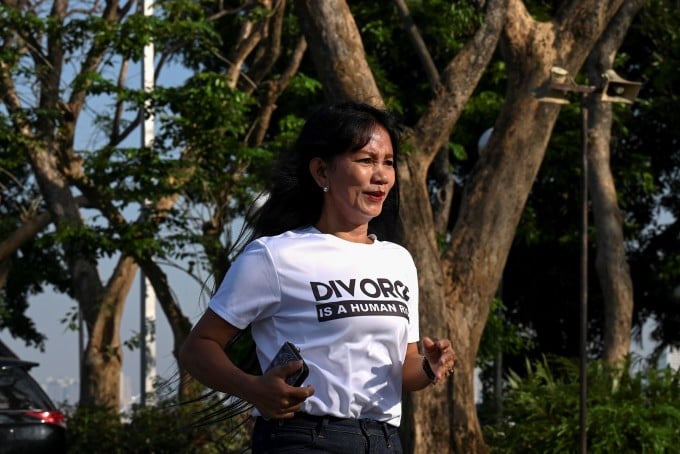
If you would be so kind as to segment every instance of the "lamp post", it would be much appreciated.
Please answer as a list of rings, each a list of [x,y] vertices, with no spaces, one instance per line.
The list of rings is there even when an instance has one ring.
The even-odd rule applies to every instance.
[[[600,93],[600,102],[608,102],[631,103],[637,97],[641,84],[623,79],[610,69],[603,74],[604,86],[582,85],[577,85],[565,69],[556,66],[551,69],[550,78],[547,84],[537,90],[536,96],[538,101],[555,104],[568,104],[567,92],[575,92],[580,94],[581,133],[581,162],[582,176],[580,189],[581,197],[580,251],[579,326],[579,443],[579,452],[583,454],[587,453],[587,334],[588,312],[588,189],[588,107],[587,102],[590,95],[594,93]]]

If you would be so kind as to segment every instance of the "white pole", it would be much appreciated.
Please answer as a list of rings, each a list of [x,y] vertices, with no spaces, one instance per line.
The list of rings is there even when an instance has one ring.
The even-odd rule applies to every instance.
[[[140,405],[145,406],[147,402],[147,397],[153,390],[153,382],[156,375],[155,359],[156,355],[155,329],[156,315],[156,295],[148,279],[141,273],[141,299],[140,303],[141,309],[141,315],[140,319],[142,340],[141,357],[141,380]],[[144,46],[143,53],[142,78],[142,87],[147,93],[154,90],[154,46],[152,42]],[[153,113],[142,112],[143,125],[142,130],[142,147],[149,147],[153,145],[155,130],[155,119]],[[152,0],[143,0],[142,8],[144,16],[153,16]],[[150,104],[147,100],[144,107],[146,111]]]
[[[154,379],[156,375],[156,370],[155,359],[156,355],[155,326],[155,314],[156,296],[152,286],[149,281],[141,271],[140,276],[141,302],[140,330],[142,338],[141,355],[141,382],[140,403],[143,407],[149,402],[149,396],[153,391]]]

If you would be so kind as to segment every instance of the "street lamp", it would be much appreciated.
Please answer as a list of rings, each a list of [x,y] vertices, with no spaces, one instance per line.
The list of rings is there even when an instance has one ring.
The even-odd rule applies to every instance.
[[[577,85],[566,69],[555,66],[551,68],[549,81],[536,91],[536,99],[540,102],[556,104],[566,104],[570,102],[567,96],[568,92],[576,92],[581,94],[580,106],[582,130],[582,147],[581,216],[580,237],[581,241],[580,260],[579,332],[580,381],[579,420],[579,435],[580,453],[585,454],[587,450],[586,404],[587,400],[587,320],[588,298],[588,231],[588,111],[587,100],[589,95],[593,93],[600,93],[600,102],[624,103],[631,104],[637,96],[642,83],[629,81],[622,78],[614,71],[610,69],[603,74],[604,86]]]

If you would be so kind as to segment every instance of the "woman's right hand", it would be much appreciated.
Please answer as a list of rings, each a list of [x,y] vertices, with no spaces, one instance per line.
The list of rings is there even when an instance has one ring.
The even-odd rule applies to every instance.
[[[274,367],[261,376],[256,398],[251,400],[253,404],[265,418],[283,419],[289,419],[293,417],[296,412],[300,411],[303,402],[309,397],[314,394],[314,390],[313,386],[309,385],[302,387],[297,387],[291,386],[285,382],[286,378],[296,373],[302,366],[302,361],[294,361],[281,366]]]

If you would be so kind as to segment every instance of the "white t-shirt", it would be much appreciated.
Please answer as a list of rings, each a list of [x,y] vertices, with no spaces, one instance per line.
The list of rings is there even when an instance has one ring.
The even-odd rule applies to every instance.
[[[252,333],[261,367],[265,370],[282,344],[287,340],[298,346],[309,368],[309,375],[305,383],[315,386],[315,394],[304,402],[302,410],[308,414],[379,420],[398,426],[401,418],[402,368],[408,343],[419,341],[418,314],[418,284],[416,267],[411,256],[406,249],[394,243],[374,240],[373,244],[353,243],[308,227],[276,236],[259,238],[248,245],[233,264],[209,305],[212,310],[237,328],[243,329],[252,323]]]

